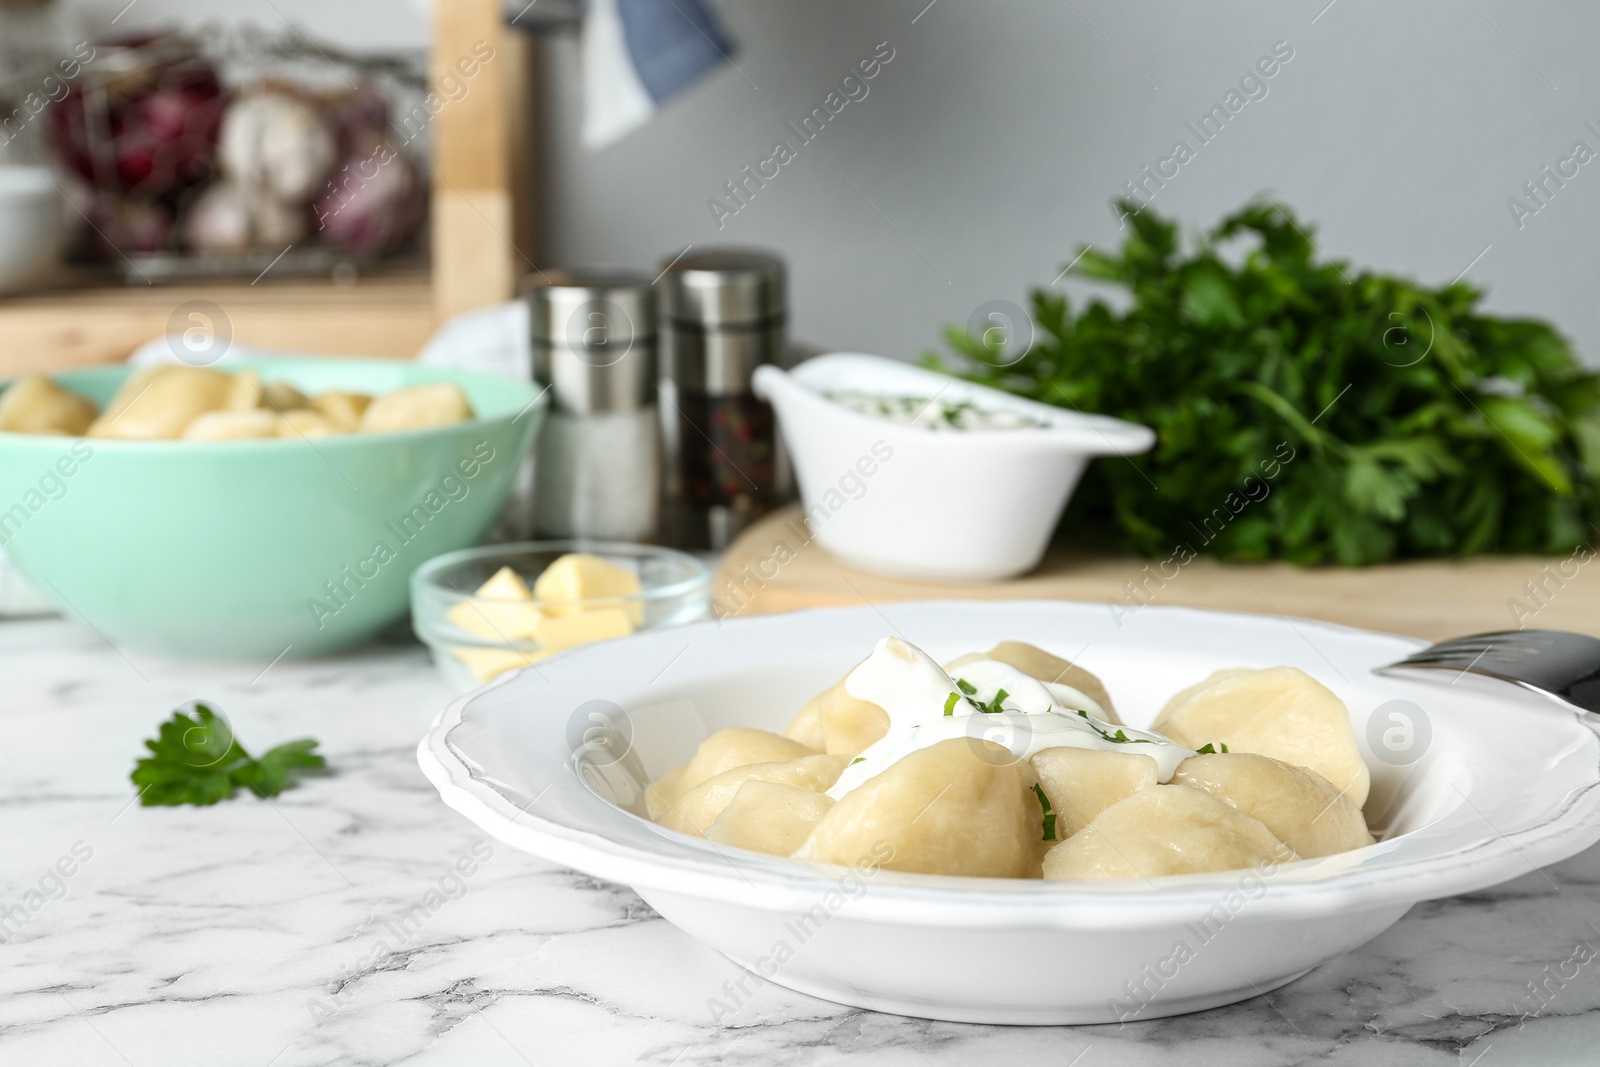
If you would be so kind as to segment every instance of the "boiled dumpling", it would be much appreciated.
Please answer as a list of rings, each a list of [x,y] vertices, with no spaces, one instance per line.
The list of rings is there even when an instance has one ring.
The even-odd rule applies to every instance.
[[[1012,761],[1003,748],[990,742],[954,737],[909,754],[847,794],[830,809],[796,853],[794,858],[847,866],[878,859],[883,868],[900,871],[975,877],[1029,877],[1037,875],[1037,844],[1041,837],[1042,810],[1032,790],[1034,775],[1028,763]]]
[[[820,793],[834,784],[845,766],[845,757],[816,754],[790,760],[747,764],[724,771],[685,789],[668,804],[665,814],[658,820],[662,826],[699,836],[721,814],[744,784],[754,780],[796,786]]]
[[[690,787],[732,768],[750,764],[796,759],[816,753],[803,745],[767,731],[745,728],[729,728],[717,731],[700,744],[686,768],[685,788]]]
[[[195,417],[182,432],[182,439],[192,441],[218,441],[277,437],[279,432],[280,416],[269,410],[222,410],[206,412]]]
[[[297,438],[317,438],[338,435],[349,432],[348,428],[341,424],[335,422],[319,411],[312,408],[298,408],[284,411],[280,417],[279,436]]]
[[[1106,809],[1086,827],[1048,851],[1043,862],[1045,879],[1145,879],[1163,876],[1233,870],[1290,861],[1300,858],[1257,820],[1199,790],[1183,785],[1161,785],[1141,790]]]
[[[247,410],[259,408],[278,413],[282,413],[305,408],[309,402],[302,392],[287,382],[277,381],[264,384],[258,372],[251,370],[245,370],[233,375],[226,407],[232,410]]]
[[[832,754],[854,756],[885,736],[889,727],[889,716],[879,705],[851,696],[847,690],[848,675],[809,702],[786,728],[785,735],[812,745]]]
[[[644,801],[647,815],[653,821],[659,822],[671,810],[671,806],[684,790],[683,783],[689,768],[687,764],[668,771],[652,782],[646,787]]]
[[[96,417],[96,406],[89,400],[40,375],[27,375],[17,379],[0,396],[0,431],[31,434],[82,435],[89,427]]]
[[[757,779],[744,781],[727,805],[703,833],[706,838],[720,844],[787,857],[803,843],[835,802],[827,795],[801,786]]]
[[[986,659],[1004,663],[1039,681],[1069,687],[1089,697],[1099,708],[1085,708],[1102,721],[1122,726],[1108,692],[1098,677],[1083,668],[1026,643],[1013,641],[1002,641],[985,654],[964,656],[950,663],[947,668],[951,670],[977,659]]]
[[[1039,776],[1040,784],[1056,815],[1056,840],[1062,840],[1079,831],[1107,808],[1140,790],[1157,784],[1159,766],[1150,756],[1129,752],[1107,751],[1069,747],[1056,747],[1038,752],[1031,761]]]
[[[388,432],[448,425],[473,418],[473,411],[463,390],[453,382],[435,382],[400,389],[374,398],[361,416],[360,429],[365,432]]]
[[[811,699],[791,721],[783,732],[784,736],[819,751],[826,751],[826,740],[821,713],[822,693]]]
[[[788,761],[816,754],[815,750],[784,737],[766,731],[744,728],[730,728],[715,732],[700,744],[689,763],[659,778],[646,789],[646,810],[654,819],[683,792],[727,770],[751,764]]]
[[[1367,846],[1374,842],[1359,807],[1316,772],[1261,755],[1244,753],[1219,754],[1193,756],[1180,765],[1174,781],[1204,791],[1263,823],[1273,834],[1307,859]]]
[[[371,403],[373,397],[363,394],[331,390],[317,394],[310,401],[312,408],[346,430],[354,431],[360,423],[362,416]]]
[[[263,407],[263,389],[259,374],[254,371],[248,370],[234,374],[225,404],[226,410],[243,411]]]
[[[1181,690],[1168,699],[1162,713],[1184,702],[1204,689],[1223,680],[1253,673],[1253,669],[1243,668],[1231,668],[1216,671],[1200,681]]]
[[[1361,756],[1345,705],[1335,694],[1296,667],[1221,672],[1172,698],[1151,729],[1193,749],[1209,743],[1226,744],[1231,751],[1262,754],[1318,773],[1346,795],[1358,808],[1366,802],[1371,778]]]
[[[265,382],[261,388],[261,402],[264,407],[281,413],[308,407],[311,401],[305,394],[291,384],[281,381]]]
[[[179,365],[163,365],[138,372],[125,379],[103,413],[88,429],[87,436],[120,439],[178,439],[197,415],[227,407],[234,387],[234,376],[214,369]]]

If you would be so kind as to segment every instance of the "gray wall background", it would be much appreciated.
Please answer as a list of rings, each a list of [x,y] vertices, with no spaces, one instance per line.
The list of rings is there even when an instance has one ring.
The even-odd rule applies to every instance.
[[[1520,231],[1505,202],[1582,140],[1599,153],[1600,99],[1600,5],[1471,0],[1156,3],[1102,0],[790,0],[786,2],[718,2],[741,50],[730,68],[676,100],[648,127],[598,153],[579,147],[577,96],[563,90],[553,104],[551,226],[542,253],[560,262],[647,265],[690,244],[753,243],[778,247],[790,258],[795,334],[825,345],[908,358],[937,343],[941,324],[965,322],[979,304],[998,297],[1022,303],[1029,286],[1049,283],[1082,242],[1114,243],[1119,228],[1107,202],[1180,139],[1199,143],[1184,127],[1215,105],[1277,41],[1288,41],[1295,56],[1154,199],[1154,207],[1194,228],[1212,223],[1261,189],[1281,198],[1318,227],[1315,237],[1324,253],[1441,284],[1462,273],[1488,290],[1492,310],[1552,318],[1591,363],[1600,363],[1600,321],[1594,298],[1600,275],[1593,238],[1600,219],[1600,161],[1581,168]],[[886,39],[896,51],[862,102],[852,103],[720,232],[705,204],[743,166],[767,157],[786,125],[818,105],[854,63]],[[577,84],[576,49],[569,40],[550,47],[552,84]]]

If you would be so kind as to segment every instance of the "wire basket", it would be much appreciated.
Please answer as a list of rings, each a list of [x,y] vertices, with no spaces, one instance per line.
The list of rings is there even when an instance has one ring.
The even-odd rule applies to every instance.
[[[426,178],[429,138],[425,56],[420,52],[356,54],[312,40],[293,28],[277,34],[252,26],[207,26],[191,32],[144,35],[96,45],[66,95],[50,109],[48,132],[52,155],[71,180],[70,196],[86,223],[70,257],[76,262],[102,265],[135,282],[175,281],[195,278],[333,276],[418,264],[425,259]]]

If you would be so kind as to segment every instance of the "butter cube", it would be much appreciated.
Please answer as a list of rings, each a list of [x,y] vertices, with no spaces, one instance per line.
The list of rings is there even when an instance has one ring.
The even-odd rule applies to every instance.
[[[543,621],[543,615],[533,600],[533,595],[523,579],[509,567],[503,567],[475,591],[473,600],[463,602],[450,609],[446,616],[457,626],[491,640],[499,641],[522,640],[536,637],[537,626]]]
[[[583,606],[572,602],[597,598],[633,596],[641,593],[641,585],[636,574],[595,555],[572,553],[558,558],[537,579],[533,589],[534,596],[544,603],[544,612],[553,617],[573,616],[584,612]],[[643,604],[633,603],[624,606],[629,621],[634,628],[643,623]]]
[[[474,592],[477,597],[504,600],[529,600],[533,598],[533,594],[524,580],[510,566],[503,566]]]
[[[447,617],[458,626],[492,641],[533,641],[542,646],[537,652],[512,649],[454,647],[449,650],[482,683],[506,671],[532,665],[559,651],[632,633],[643,614],[639,605],[586,608],[574,603],[564,606],[560,602],[633,594],[641,590],[636,576],[597,557],[569,553],[548,567],[530,590],[523,578],[509,567],[503,567],[475,591],[473,599],[451,608]]]
[[[533,635],[549,653],[611,638],[626,636],[635,630],[626,613],[622,608],[600,608],[572,615],[544,618],[536,628]]]
[[[550,655],[551,651],[527,652],[512,650],[454,647],[450,652],[464,664],[478,681],[487,682],[507,671],[534,664]]]

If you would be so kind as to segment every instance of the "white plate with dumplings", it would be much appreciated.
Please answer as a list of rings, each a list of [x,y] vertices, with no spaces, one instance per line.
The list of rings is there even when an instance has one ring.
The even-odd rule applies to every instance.
[[[767,982],[874,1011],[974,1023],[1067,1024],[1136,1021],[1205,1009],[1266,993],[1380,934],[1417,902],[1478,890],[1578,853],[1600,837],[1600,734],[1575,707],[1474,674],[1374,675],[1423,644],[1412,639],[1284,618],[1150,606],[1119,625],[1102,605],[1061,602],[926,602],[810,611],[653,631],[564,653],[461,698],[443,712],[419,748],[419,763],[447,804],[505,844],[631,888],[668,920],[749,971],[707,1000],[713,1021],[731,1017]]]

